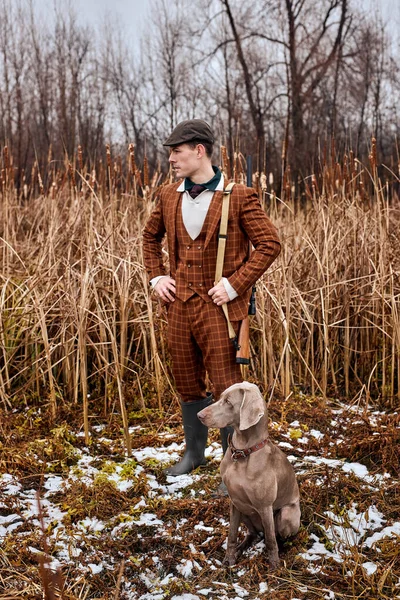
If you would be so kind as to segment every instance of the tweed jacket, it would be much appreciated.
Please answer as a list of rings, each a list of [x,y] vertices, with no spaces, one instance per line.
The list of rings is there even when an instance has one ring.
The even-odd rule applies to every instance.
[[[251,288],[280,253],[280,243],[276,229],[262,208],[255,190],[240,184],[235,184],[230,200],[227,236],[223,273],[239,296],[227,304],[231,321],[241,320],[246,316]],[[145,226],[143,234],[143,250],[144,264],[150,279],[160,275],[170,274],[173,279],[176,275],[178,255],[176,231],[176,215],[181,192],[177,191],[181,181],[161,187],[156,197],[157,203]],[[221,216],[223,191],[215,191],[208,210],[208,225],[203,252],[203,274],[208,290],[214,286],[219,227]],[[166,234],[169,262],[169,274],[163,257],[162,240]],[[249,257],[249,239],[254,248]]]

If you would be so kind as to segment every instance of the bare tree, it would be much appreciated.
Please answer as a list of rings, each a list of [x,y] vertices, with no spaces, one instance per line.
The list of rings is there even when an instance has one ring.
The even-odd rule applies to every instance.
[[[393,140],[398,130],[397,98],[400,87],[396,56],[400,49],[389,43],[387,31],[381,22],[359,13],[345,0],[260,0],[244,4],[238,0],[153,0],[151,24],[143,29],[143,38],[139,53],[128,46],[117,22],[109,19],[107,29],[99,32],[82,25],[72,7],[54,0],[54,14],[47,25],[39,21],[35,0],[0,0],[0,143],[10,145],[18,175],[27,174],[35,160],[43,167],[50,156],[61,161],[66,151],[71,158],[80,143],[88,160],[93,160],[103,152],[105,140],[126,145],[133,140],[139,160],[145,152],[154,165],[163,156],[160,142],[181,119],[197,117],[209,119],[221,143],[228,146],[231,157],[238,144],[243,152],[259,153],[259,169],[279,170],[282,142],[288,132],[291,165],[298,174],[305,174],[317,156],[318,138],[334,134],[340,146],[355,142],[361,154],[366,155],[368,139],[372,133],[378,138],[382,156],[393,151]]]
[[[287,27],[288,70],[289,78],[288,85],[290,100],[290,113],[293,137],[292,161],[297,171],[304,165],[306,152],[305,144],[306,138],[304,115],[307,106],[311,104],[314,98],[314,93],[333,64],[342,43],[347,15],[347,0],[325,0],[318,5],[317,13],[307,0],[285,0]]]
[[[233,16],[229,0],[220,0],[225,9],[232,32],[237,51],[238,59],[242,69],[246,94],[254,127],[256,133],[258,146],[262,148],[264,147],[265,137],[263,115],[259,105],[258,106],[255,100],[254,95],[256,92],[249,66],[245,57],[240,36]]]

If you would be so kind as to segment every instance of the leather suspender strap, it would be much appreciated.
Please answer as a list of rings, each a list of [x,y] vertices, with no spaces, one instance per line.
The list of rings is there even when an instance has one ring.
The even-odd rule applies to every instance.
[[[222,276],[225,252],[227,240],[228,215],[229,213],[230,195],[235,184],[234,182],[230,182],[225,188],[223,196],[221,218],[218,240],[218,246],[215,277],[215,283],[217,283],[221,280]],[[227,322],[230,340],[237,346],[237,339],[236,334],[229,319],[228,308],[227,304],[223,304],[222,307]]]

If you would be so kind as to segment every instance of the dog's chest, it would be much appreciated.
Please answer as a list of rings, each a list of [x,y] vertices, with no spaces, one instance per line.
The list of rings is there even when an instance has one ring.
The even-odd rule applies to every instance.
[[[221,476],[228,490],[229,495],[234,504],[240,511],[249,516],[267,503],[273,504],[276,494],[276,482],[275,478],[271,472],[268,473],[266,460],[262,460],[261,454],[258,461],[255,457],[249,457],[234,462],[230,456],[226,456],[221,464]]]

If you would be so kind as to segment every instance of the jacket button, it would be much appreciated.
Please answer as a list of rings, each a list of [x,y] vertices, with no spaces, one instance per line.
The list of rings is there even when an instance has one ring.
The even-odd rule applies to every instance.
[[[192,285],[192,283],[188,283],[188,286],[191,287]]]
[[[187,249],[190,249],[192,247],[189,245],[188,244]]]
[[[200,265],[198,265],[199,268],[203,268],[202,267],[201,263]]]
[[[190,262],[189,264],[188,262],[187,267],[190,268],[191,266]]]
[[[198,246],[198,248],[200,251],[202,247],[200,246]]]
[[[202,287],[203,284],[201,283],[199,283],[199,287]]]

